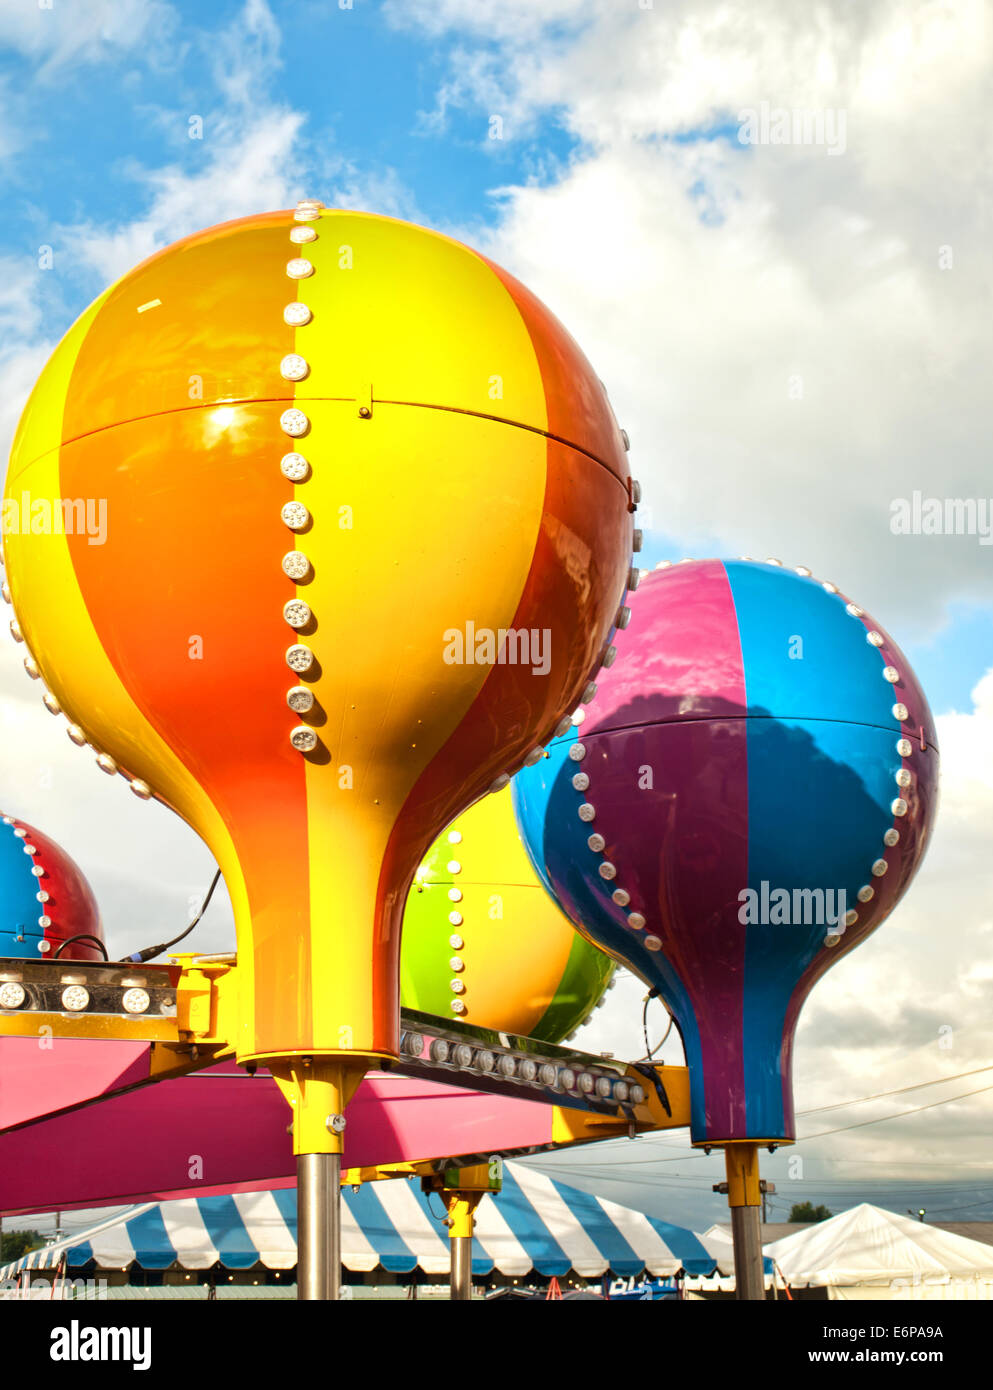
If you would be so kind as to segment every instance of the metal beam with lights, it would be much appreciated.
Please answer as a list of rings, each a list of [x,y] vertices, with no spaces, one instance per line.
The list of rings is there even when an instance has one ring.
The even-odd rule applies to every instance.
[[[185,955],[165,965],[0,958],[0,1036],[35,1036],[47,1029],[53,1037],[149,1041],[149,1079],[210,1066],[232,1052],[237,1031],[239,994],[236,959]],[[576,1051],[522,1036],[403,1009],[400,1058],[382,1068],[448,1085],[553,1105],[560,1111],[555,1140],[565,1144],[590,1135],[592,1125],[613,1133],[685,1126],[689,1118],[689,1079],[685,1068],[630,1063]],[[584,1112],[570,1119],[568,1111]]]
[[[553,1044],[453,1020],[444,1020],[402,1009],[401,1060],[392,1067],[409,1075],[428,1077],[442,1083],[531,1099],[584,1112],[612,1124],[627,1123],[635,1127],[663,1128],[685,1126],[690,1115],[687,1068],[635,1064],[567,1049]]]
[[[0,1037],[39,1036],[100,1041],[127,1040],[149,1043],[147,1079],[130,1082],[127,1088],[210,1066],[233,1052],[239,1017],[239,982],[235,956],[199,957],[190,954],[163,965],[0,958]],[[444,1085],[552,1106],[547,1149],[689,1124],[689,1080],[686,1068],[623,1062],[607,1056],[595,1056],[516,1034],[402,1009],[399,1059],[381,1063],[382,1069]],[[420,1177],[426,1190],[438,1192],[448,1210],[453,1299],[471,1298],[471,1249],[475,1208],[485,1192],[500,1190],[501,1160],[493,1154],[435,1155],[344,1170],[339,1180],[352,1184],[401,1177]],[[320,1207],[312,1237],[320,1245],[326,1230]],[[338,1255],[332,1249],[324,1263],[333,1264]]]
[[[127,1038],[157,1042],[178,1042],[180,1028],[177,1010],[177,995],[183,972],[179,965],[135,965],[125,962],[103,963],[53,959],[0,958],[0,1036],[36,1036],[46,1027],[59,1037],[102,1039]]]

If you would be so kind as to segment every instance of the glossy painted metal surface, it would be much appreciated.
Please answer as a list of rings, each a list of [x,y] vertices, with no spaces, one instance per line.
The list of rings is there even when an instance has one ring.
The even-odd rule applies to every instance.
[[[80,1104],[94,1089],[77,1087],[76,1107],[0,1132],[0,1213],[32,1212],[250,1189],[264,1183],[295,1184],[296,1162],[287,1136],[287,1106],[271,1076],[261,1067],[254,1077],[228,1063],[180,1078],[165,1080],[88,1104]],[[366,1075],[349,1105],[345,1144],[346,1167],[494,1152],[513,1152],[564,1141],[554,1107],[544,1102],[375,1072]],[[132,1045],[118,1042],[56,1042],[54,1057],[60,1067],[69,1063],[108,1075],[114,1057],[123,1075],[129,1064],[121,1057]],[[6,1066],[12,1041],[38,1051],[36,1042],[2,1039],[0,1057]],[[29,1057],[36,1084],[42,1064]],[[190,1154],[200,1155],[202,1166],[190,1165]],[[45,1084],[55,1067],[44,1066]]]
[[[146,1041],[103,1041],[67,1039],[53,1035],[47,1056],[41,1056],[37,1036],[0,1036],[0,1073],[4,1077],[0,1090],[0,1132],[50,1117],[53,1113],[83,1105],[99,1097],[140,1085],[148,1080],[151,1067],[151,1044]]]
[[[249,975],[239,1059],[297,1054],[395,1054],[400,920],[412,874],[439,830],[550,734],[578,698],[604,647],[625,587],[632,537],[625,449],[602,388],[570,337],[522,287],[466,247],[420,228],[371,215],[311,210],[267,214],[209,229],[153,256],[107,291],[65,336],[41,377],[18,429],[7,479],[7,565],[15,610],[30,650],[68,719],[136,785],[172,806],[215,852],[235,907],[241,968]],[[546,631],[549,665],[446,660],[446,633],[473,629]],[[21,524],[37,505],[78,498],[107,503],[103,536]],[[312,653],[309,670],[290,670],[286,651],[296,643]],[[305,572],[292,579],[281,563],[291,550],[306,556]],[[309,712],[286,706],[294,685],[314,697]],[[299,629],[283,617],[286,603],[306,604]]]
[[[658,989],[679,1026],[691,1075],[694,1143],[791,1138],[794,1133],[790,1054],[797,1015],[816,978],[883,921],[904,893],[925,851],[937,805],[938,755],[931,712],[904,656],[883,629],[830,585],[769,563],[691,561],[651,574],[631,598],[632,624],[616,636],[617,662],[598,677],[598,690],[579,727],[550,747],[549,757],[515,778],[513,796],[526,847],[546,887],[582,932]]]
[[[22,821],[5,814],[0,823],[0,956],[37,959],[53,954],[70,938],[83,933],[104,940],[98,908],[90,886],[77,864],[58,844]],[[104,954],[91,942],[77,941],[63,950],[60,959],[102,960]]]
[[[404,914],[400,974],[402,1005],[438,1016],[456,1016],[468,1022],[557,1043],[581,1024],[602,997],[614,969],[613,960],[578,934],[539,882],[521,842],[508,788],[478,801],[439,837],[416,872]]]

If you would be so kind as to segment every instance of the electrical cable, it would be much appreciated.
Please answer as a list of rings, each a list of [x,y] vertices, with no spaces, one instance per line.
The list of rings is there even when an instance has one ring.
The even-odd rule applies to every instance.
[[[647,1014],[650,1001],[654,998],[659,997],[658,989],[653,989],[644,997],[643,1006],[642,1026],[645,1046],[645,1056],[639,1060],[651,1062],[655,1055],[664,1044],[670,1035],[674,1021],[673,1016],[669,1012],[669,1023],[663,1036],[653,1049],[650,1046],[647,1028]]]
[[[221,876],[221,871],[218,867],[205,897],[196,915],[187,927],[179,934],[170,940],[121,958],[121,963],[144,963],[153,959],[182,940],[191,933],[203,916],[210,902]]]
[[[426,1195],[428,1211],[432,1219],[433,1219],[441,1225],[449,1226],[449,1214],[440,1193],[435,1190],[431,1190]],[[437,1215],[432,1206],[432,1198],[436,1196],[443,1202],[443,1210],[441,1216]]]
[[[59,959],[63,950],[74,942],[81,941],[88,941],[97,947],[102,951],[104,961],[109,961],[109,956],[104,942],[98,937],[89,933],[79,933],[61,942],[59,946],[54,953],[53,960]]]

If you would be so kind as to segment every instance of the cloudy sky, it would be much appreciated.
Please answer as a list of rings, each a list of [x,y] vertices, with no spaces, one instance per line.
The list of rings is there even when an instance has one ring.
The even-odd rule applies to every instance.
[[[801,6],[765,0],[738,7],[698,0],[309,0],[291,4],[92,0],[83,5],[0,0],[0,151],[6,214],[0,233],[0,431],[7,442],[33,380],[66,327],[105,285],[153,250],[205,225],[309,197],[420,221],[473,243],[525,280],[572,329],[606,382],[645,492],[646,562],[706,554],[776,556],[838,583],[898,637],[930,696],[942,735],[943,803],[932,850],[910,896],[878,934],[819,984],[798,1031],[797,1088],[803,1135],[894,1117],[800,1144],[803,1172],[789,1177],[786,1157],[766,1163],[781,1190],[774,1211],[809,1197],[838,1208],[869,1195],[899,1209],[924,1205],[938,1220],[993,1218],[988,1158],[993,1072],[963,1075],[989,1064],[993,997],[993,548],[975,535],[894,535],[892,506],[912,496],[993,500],[988,461],[991,255],[990,13],[978,0]],[[176,817],[100,774],[42,708],[13,642],[0,655],[3,806],[61,840],[92,877],[115,953],[176,931],[212,873],[211,855]],[[708,1190],[718,1167],[674,1137],[613,1150],[614,1171],[656,1194],[664,1215],[696,1225],[721,1215]],[[643,988],[627,977],[579,1041],[634,1056],[641,1040],[629,1020]],[[198,936],[205,950],[233,944],[230,911],[218,901]],[[782,143],[784,116],[807,113],[807,141]],[[941,1084],[839,1109],[821,1108],[938,1079]]]

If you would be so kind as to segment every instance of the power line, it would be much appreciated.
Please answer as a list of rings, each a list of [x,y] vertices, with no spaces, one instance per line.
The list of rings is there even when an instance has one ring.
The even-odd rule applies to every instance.
[[[976,1207],[993,1207],[993,1196],[982,1201],[948,1207],[940,1207],[933,1209],[938,1212],[959,1211],[973,1209]],[[933,1213],[931,1208],[928,1208],[929,1215]],[[921,1190],[927,1191],[926,1187]]]
[[[795,1142],[799,1143],[848,1131],[855,1128],[866,1127],[948,1104],[993,1090],[993,1084],[967,1093],[945,1098],[922,1106],[912,1107],[904,1111],[809,1135],[799,1136]],[[676,1153],[671,1157],[654,1157],[642,1159],[619,1159],[604,1166],[623,1168],[638,1166],[658,1165],[663,1163],[689,1161],[709,1157],[700,1148],[689,1152]],[[919,1087],[907,1087],[897,1091],[854,1099],[843,1106],[830,1106],[823,1109],[845,1108],[889,1095],[898,1094],[905,1090],[913,1090]],[[581,1172],[581,1165],[564,1165],[557,1171]],[[974,1071],[958,1074],[963,1076],[976,1074],[993,1068],[979,1068]],[[857,1164],[861,1160],[823,1160],[827,1162],[845,1162]],[[919,1165],[910,1164],[902,1166],[950,1166],[945,1164]],[[653,1145],[653,1147],[676,1147],[671,1145]],[[799,1113],[806,1115],[819,1112],[808,1111]],[[949,1077],[942,1080],[950,1081],[958,1077]],[[938,1084],[935,1082],[928,1082],[921,1085]],[[867,1164],[874,1161],[864,1160]]]
[[[961,1183],[953,1185],[936,1184],[926,1181],[917,1181],[907,1178],[892,1182],[868,1179],[840,1184],[821,1181],[815,1177],[805,1176],[804,1181],[809,1185],[816,1185],[819,1190],[841,1193],[863,1190],[871,1186],[875,1191],[883,1191],[899,1193],[911,1190],[927,1191],[936,1201],[966,1194],[972,1194],[981,1189],[971,1183]]]
[[[893,1114],[799,1137],[795,1142],[799,1143],[848,1131],[855,1128],[866,1127],[948,1104],[993,1090],[992,1085]],[[860,1097],[845,1102],[798,1112],[802,1117],[831,1110],[849,1108],[859,1104],[990,1071],[993,1067],[987,1066],[887,1092]],[[657,1166],[663,1163],[689,1161],[709,1157],[700,1148],[687,1152],[676,1152],[670,1157],[655,1157],[639,1159],[620,1159],[601,1166],[600,1177],[604,1166],[626,1168],[634,1166]],[[678,1149],[678,1146],[647,1136],[641,1142],[656,1148]],[[559,1172],[582,1172],[582,1165],[563,1165]],[[872,1163],[874,1160],[824,1160],[825,1162]],[[947,1169],[947,1164],[911,1164],[900,1166],[939,1166]],[[616,1144],[630,1141],[611,1141]],[[875,1161],[891,1167],[883,1161]]]
[[[799,1117],[845,1108],[868,1101],[892,1096],[959,1079],[993,1070],[993,1066],[985,1066],[945,1077],[927,1081],[885,1092],[862,1097],[855,1100],[823,1106],[797,1112]]]
[[[809,1140],[848,1131],[855,1128],[864,1127],[884,1122],[948,1104],[993,1090],[993,1084],[974,1091],[947,1098],[921,1106],[913,1107],[907,1110],[892,1115],[879,1117],[830,1130],[818,1132],[812,1135],[806,1135],[797,1138],[796,1143],[806,1142]]]
[[[961,1163],[951,1159],[936,1161],[899,1161],[859,1159],[849,1159],[827,1157],[817,1160],[827,1165],[842,1166],[884,1166],[888,1168],[909,1167],[916,1169],[927,1167],[938,1167],[944,1170],[958,1168],[967,1168],[978,1173],[993,1175],[993,1171],[987,1163],[975,1170],[967,1163]]]

